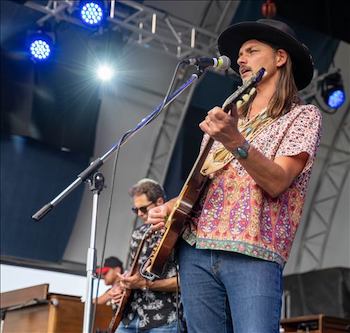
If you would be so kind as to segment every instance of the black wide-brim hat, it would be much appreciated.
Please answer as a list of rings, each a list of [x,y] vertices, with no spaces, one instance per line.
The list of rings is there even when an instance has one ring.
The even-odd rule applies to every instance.
[[[312,57],[308,48],[297,39],[293,30],[286,24],[280,21],[269,19],[262,19],[255,21],[238,23],[231,26],[221,33],[218,39],[218,47],[221,54],[228,56],[231,60],[231,68],[239,74],[239,66],[236,61],[238,57],[239,51],[243,43],[249,40],[254,39],[271,44],[288,52],[291,58],[294,78],[298,91],[304,88],[312,81],[314,67]]]

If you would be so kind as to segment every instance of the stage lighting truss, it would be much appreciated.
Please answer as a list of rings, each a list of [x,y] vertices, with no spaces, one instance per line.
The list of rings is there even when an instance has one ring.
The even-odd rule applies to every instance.
[[[43,32],[39,31],[30,35],[27,42],[28,44],[28,51],[32,60],[35,62],[43,62],[48,60],[52,52],[54,43],[51,37],[47,34]]]
[[[129,42],[134,43],[158,50],[169,55],[179,58],[190,56],[212,56],[219,55],[216,46],[218,33],[222,27],[230,22],[239,3],[234,1],[220,1],[211,3],[210,14],[205,19],[205,24],[201,27],[196,26],[169,14],[146,6],[136,1],[118,0],[106,0],[99,2],[105,5],[101,10],[105,9],[105,22],[109,29],[125,32],[127,33]],[[30,0],[25,3],[25,6],[45,14],[36,22],[39,26],[43,25],[47,20],[54,19],[57,21],[65,21],[70,23],[88,28],[86,23],[82,22],[78,15],[73,14],[81,8],[81,2],[74,0],[53,0],[37,2],[38,1]],[[88,7],[91,9],[84,15],[94,23],[98,21],[100,11],[94,7]],[[90,4],[98,0],[89,0]],[[93,16],[94,12],[98,16]],[[204,27],[210,27],[210,30]]]

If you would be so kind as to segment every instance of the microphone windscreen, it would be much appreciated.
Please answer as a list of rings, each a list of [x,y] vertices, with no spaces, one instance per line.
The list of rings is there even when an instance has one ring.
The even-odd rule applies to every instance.
[[[231,61],[228,57],[223,55],[218,58],[218,62],[216,67],[221,70],[227,70],[229,69],[231,65]]]

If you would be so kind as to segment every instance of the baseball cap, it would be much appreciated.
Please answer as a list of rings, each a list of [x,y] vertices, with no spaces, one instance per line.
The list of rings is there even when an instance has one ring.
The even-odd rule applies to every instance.
[[[96,269],[96,274],[99,274],[104,275],[112,268],[121,267],[122,272],[123,270],[123,265],[122,261],[119,258],[112,256],[105,259],[103,266]]]

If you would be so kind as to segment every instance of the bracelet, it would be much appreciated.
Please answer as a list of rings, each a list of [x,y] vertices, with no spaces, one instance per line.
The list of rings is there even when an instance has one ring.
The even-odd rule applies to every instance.
[[[232,151],[232,153],[236,159],[245,159],[248,157],[248,153],[250,146],[249,142],[246,139],[243,144],[240,146],[239,146]]]
[[[145,286],[141,288],[143,291],[148,291],[149,290],[149,286],[148,282],[149,282],[146,278],[145,280]]]

